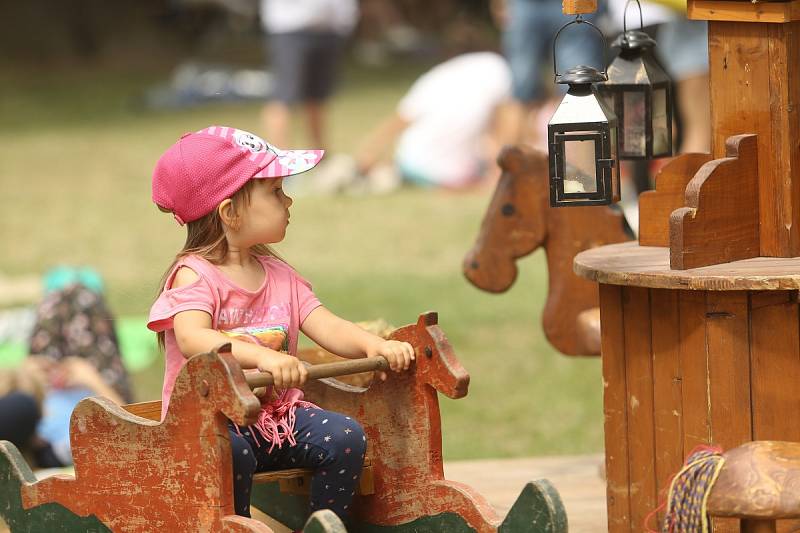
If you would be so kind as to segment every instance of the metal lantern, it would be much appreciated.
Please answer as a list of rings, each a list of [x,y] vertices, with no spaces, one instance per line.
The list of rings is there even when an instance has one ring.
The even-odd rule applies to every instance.
[[[617,116],[619,132],[619,159],[651,159],[672,156],[672,124],[671,81],[652,53],[656,42],[645,33],[637,30],[627,30],[623,21],[624,31],[611,45],[619,48],[620,52],[607,69],[607,81],[598,84],[597,90]]]
[[[569,89],[548,124],[548,140],[550,187],[550,203],[551,207],[598,205],[606,205],[619,200],[619,173],[617,159],[617,120],[614,114],[594,92],[594,85],[607,79],[605,74],[592,67],[582,65],[569,69],[562,75],[558,75],[553,54],[557,83],[568,84]],[[579,160],[590,161],[594,160],[593,168],[580,170],[573,162]],[[567,25],[579,22],[590,23],[577,19],[561,28],[560,33]]]

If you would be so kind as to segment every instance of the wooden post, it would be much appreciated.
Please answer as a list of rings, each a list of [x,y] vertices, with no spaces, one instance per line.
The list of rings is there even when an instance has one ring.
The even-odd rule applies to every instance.
[[[597,9],[597,0],[562,0],[562,12],[566,15],[573,15],[594,13]]]
[[[709,25],[709,48],[712,137],[712,156],[719,159],[726,156],[726,140],[731,136],[750,133],[758,135],[758,188],[760,223],[760,256],[791,257],[800,256],[800,148],[800,115],[798,111],[800,96],[800,22],[775,23],[710,20]]]

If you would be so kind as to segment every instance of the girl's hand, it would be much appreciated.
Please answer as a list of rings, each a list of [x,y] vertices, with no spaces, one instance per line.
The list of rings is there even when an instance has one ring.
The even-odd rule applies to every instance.
[[[262,357],[258,365],[258,369],[272,374],[275,387],[281,389],[296,387],[301,387],[306,382],[308,374],[306,367],[298,358],[279,352],[271,352]]]
[[[393,340],[383,340],[378,343],[367,353],[367,357],[384,356],[387,360],[392,371],[399,372],[408,369],[411,363],[415,358],[414,349],[408,342],[404,342]],[[381,373],[379,377],[383,380],[387,379],[385,373]]]

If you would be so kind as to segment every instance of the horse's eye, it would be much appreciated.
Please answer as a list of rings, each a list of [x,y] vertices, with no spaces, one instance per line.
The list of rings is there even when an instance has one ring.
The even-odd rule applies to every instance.
[[[508,216],[512,216],[515,212],[515,208],[513,204],[507,203],[502,206],[501,211],[502,215],[508,217]]]
[[[426,346],[424,352],[426,356],[426,357],[431,358],[433,354],[433,352],[430,346]]]

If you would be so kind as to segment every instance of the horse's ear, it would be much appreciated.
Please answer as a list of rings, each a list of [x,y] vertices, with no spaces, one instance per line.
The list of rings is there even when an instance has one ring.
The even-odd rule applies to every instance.
[[[434,311],[430,311],[420,314],[417,325],[420,327],[424,327],[433,326],[438,324],[438,313]]]
[[[524,159],[522,150],[519,145],[505,145],[498,155],[497,162],[501,169],[508,172],[515,173],[519,172]]]
[[[548,155],[540,150],[522,144],[504,146],[499,155],[497,161],[502,170],[514,174],[519,174],[523,169],[530,168],[539,168],[543,165],[546,169],[548,165]]]

